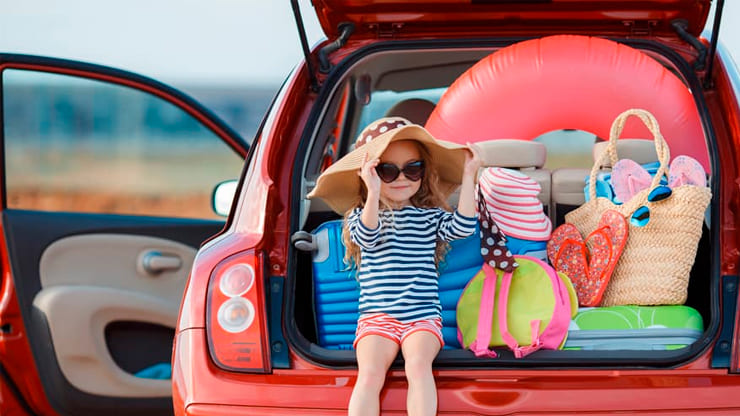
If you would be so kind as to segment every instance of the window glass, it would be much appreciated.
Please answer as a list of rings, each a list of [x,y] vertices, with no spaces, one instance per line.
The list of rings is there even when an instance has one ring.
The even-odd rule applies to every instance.
[[[568,129],[552,131],[542,135],[533,140],[541,142],[545,145],[547,152],[547,156],[544,168],[551,170],[564,167],[573,168],[585,168],[590,169],[593,164],[592,148],[597,139],[594,134],[579,130]]]
[[[244,160],[217,136],[184,111],[170,103],[142,91],[118,85],[64,75],[21,70],[5,70],[2,75],[3,87],[5,182],[8,208],[34,210],[208,218],[217,218],[211,207],[211,195],[215,185],[221,181],[238,177]]]
[[[564,167],[575,168],[586,168],[590,169],[593,164],[592,155],[592,149],[596,139],[596,135],[584,131],[569,129],[548,132],[534,139],[544,144],[547,150],[547,156],[545,168],[551,170]],[[358,128],[358,132],[375,120],[384,116],[393,105],[401,101],[412,98],[422,98],[437,103],[447,88],[435,88],[431,89],[399,92],[389,91],[377,91],[372,93],[370,103],[363,107]]]
[[[363,107],[359,124],[358,133],[365,127],[372,122],[380,118],[384,117],[385,113],[395,104],[403,100],[414,98],[425,99],[431,101],[436,104],[442,95],[446,90],[446,88],[436,88],[430,89],[399,92],[389,91],[377,91],[372,93],[370,101],[367,105]]]

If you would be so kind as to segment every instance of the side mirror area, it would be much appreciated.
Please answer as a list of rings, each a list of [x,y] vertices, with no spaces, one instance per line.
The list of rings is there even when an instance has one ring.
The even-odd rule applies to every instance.
[[[214,189],[212,196],[212,209],[217,215],[225,217],[228,216],[236,193],[238,182],[237,180],[227,180],[217,184]]]

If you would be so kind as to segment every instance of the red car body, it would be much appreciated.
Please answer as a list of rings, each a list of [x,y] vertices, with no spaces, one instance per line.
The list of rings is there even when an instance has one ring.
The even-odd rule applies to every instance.
[[[289,79],[269,116],[247,168],[227,230],[199,250],[182,307],[173,356],[173,393],[177,415],[229,414],[344,414],[357,375],[354,365],[320,363],[291,341],[290,307],[282,310],[281,328],[272,327],[276,310],[265,305],[270,289],[283,294],[283,300],[300,294],[280,289],[295,267],[290,254],[291,197],[295,197],[295,161],[300,159],[299,138],[311,129],[312,111],[319,98],[311,92],[311,68],[304,62]],[[597,414],[627,412],[646,414],[734,414],[740,412],[736,313],[731,306],[730,339],[723,341],[714,335],[690,360],[660,366],[646,363],[543,366],[521,364],[492,367],[465,364],[435,367],[440,414]],[[621,37],[631,24],[635,29],[627,37],[663,41],[690,60],[692,55],[672,31],[668,16],[685,18],[690,32],[698,34],[709,9],[709,2],[679,1],[649,2],[537,2],[472,4],[468,2],[355,2],[326,0],[313,3],[330,40],[341,35],[341,23],[354,22],[356,31],[328,58],[336,65],[379,42],[385,45],[419,39],[465,39],[480,36],[542,36],[565,33]],[[719,181],[720,249],[716,265],[719,275],[734,276],[737,272],[737,223],[732,206],[738,195],[734,183],[737,173],[737,150],[740,131],[737,90],[731,62],[719,55],[710,75],[712,87],[704,92],[707,110],[716,128],[719,159]],[[247,261],[255,266],[258,291],[246,295],[257,304],[256,332],[245,339],[261,350],[253,351],[251,364],[237,369],[223,359],[233,338],[221,336],[208,305],[216,302],[209,286],[227,261]],[[406,384],[402,368],[393,367],[381,396],[382,414],[404,414]],[[736,304],[737,292],[730,281],[718,303]],[[320,44],[308,57],[309,63],[319,59]],[[718,365],[719,350],[727,353],[726,365]],[[316,81],[321,85],[332,80],[319,74]]]

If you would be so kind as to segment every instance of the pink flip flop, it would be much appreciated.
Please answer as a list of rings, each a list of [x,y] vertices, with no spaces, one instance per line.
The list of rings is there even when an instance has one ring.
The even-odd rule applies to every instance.
[[[648,188],[652,181],[652,176],[640,165],[636,162],[630,159],[620,159],[612,168],[611,179],[611,183],[616,196],[622,203],[626,203],[636,194],[642,190]]]
[[[692,157],[684,155],[680,155],[675,158],[670,165],[669,170],[668,186],[672,189],[684,185],[691,185],[703,187],[707,187],[706,175],[704,170],[700,163]]]

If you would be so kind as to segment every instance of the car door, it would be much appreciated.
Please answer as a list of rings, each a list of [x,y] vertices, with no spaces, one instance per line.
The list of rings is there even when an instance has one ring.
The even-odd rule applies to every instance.
[[[234,131],[192,99],[156,81],[119,70],[63,60],[0,54],[2,121],[2,270],[0,312],[0,413],[81,415],[172,414],[170,371],[171,348],[179,306],[192,261],[200,244],[223,228],[224,220],[214,215],[211,206],[211,192],[218,182],[239,176],[249,146]]]

